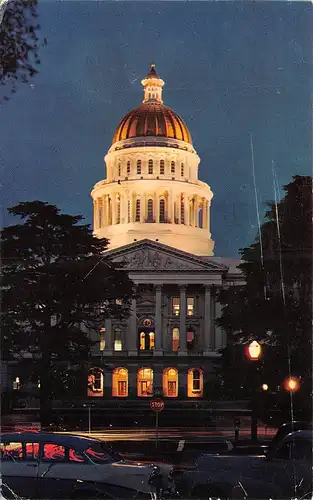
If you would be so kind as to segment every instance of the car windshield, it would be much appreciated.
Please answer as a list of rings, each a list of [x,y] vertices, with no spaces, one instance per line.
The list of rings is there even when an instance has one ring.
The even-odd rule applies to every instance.
[[[98,442],[100,443],[95,443],[88,447],[85,451],[86,456],[91,459],[95,463],[102,464],[107,463],[111,463],[115,461],[120,461],[121,457],[115,452],[108,447],[104,443]]]

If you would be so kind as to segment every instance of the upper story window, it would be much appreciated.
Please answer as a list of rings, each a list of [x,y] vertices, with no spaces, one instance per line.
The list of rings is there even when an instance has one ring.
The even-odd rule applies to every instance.
[[[117,207],[116,220],[116,224],[120,224],[121,218],[121,204],[119,196],[117,199]]]
[[[121,337],[122,333],[121,329],[117,328],[114,332],[114,351],[122,351],[122,341]]]
[[[100,351],[103,351],[105,348],[105,328],[103,327],[101,328],[100,329],[100,346],[99,344]]]
[[[195,343],[195,333],[193,329],[194,328],[188,327],[187,329],[186,336],[187,344],[186,346],[189,351],[193,350]]]
[[[147,222],[153,222],[153,200],[151,199],[148,200],[147,209]]]
[[[187,297],[187,315],[189,316],[193,316],[194,314],[195,298],[193,297]]]
[[[163,159],[161,159],[160,162],[160,175],[164,175],[165,171],[165,163]]]
[[[179,328],[175,327],[172,330],[172,350],[174,351],[178,351],[179,349]]]
[[[128,201],[127,209],[128,215],[128,223],[132,222],[131,221],[131,204],[129,199]]]
[[[118,176],[121,176],[121,163],[119,163],[118,166]]]
[[[175,174],[175,162],[173,161],[171,161],[171,173],[174,174]]]
[[[153,160],[151,159],[149,159],[148,164],[148,174],[153,174]]]
[[[181,224],[185,224],[185,206],[183,196],[181,199],[180,213],[181,212],[180,214]]]
[[[172,314],[176,316],[179,316],[180,312],[180,297],[173,297],[172,300]]]
[[[137,174],[141,174],[141,160],[137,160]]]
[[[190,397],[201,397],[203,394],[203,373],[201,369],[196,368],[192,368],[188,370],[188,375],[187,396]]]
[[[181,163],[181,177],[185,176],[184,175],[184,165],[185,164]]]
[[[130,161],[127,161],[127,174],[130,174],[131,170],[131,165]]]

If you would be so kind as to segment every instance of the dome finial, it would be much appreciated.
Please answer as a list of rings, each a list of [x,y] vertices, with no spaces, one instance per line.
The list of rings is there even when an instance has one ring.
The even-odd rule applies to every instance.
[[[164,82],[155,71],[155,64],[151,63],[149,72],[146,77],[142,80],[142,84],[144,88],[144,98],[143,103],[151,101],[156,102],[163,103],[162,98],[162,89]]]

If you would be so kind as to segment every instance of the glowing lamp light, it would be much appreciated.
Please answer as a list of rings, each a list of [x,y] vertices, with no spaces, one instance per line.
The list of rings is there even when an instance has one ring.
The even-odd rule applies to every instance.
[[[300,384],[299,380],[295,377],[289,377],[285,380],[284,385],[285,390],[289,391],[290,392],[294,392],[298,391]]]
[[[269,389],[268,384],[264,383],[263,385],[262,383],[262,389],[263,391],[267,391]]]
[[[253,341],[249,344],[247,352],[248,356],[251,360],[258,360],[261,354],[261,346],[257,341]]]

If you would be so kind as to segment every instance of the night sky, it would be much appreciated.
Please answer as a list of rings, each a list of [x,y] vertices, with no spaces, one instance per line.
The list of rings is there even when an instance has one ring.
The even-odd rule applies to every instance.
[[[239,248],[251,243],[256,235],[257,225],[250,147],[250,132],[254,139],[256,180],[261,215],[267,200],[273,199],[272,159],[275,165],[280,186],[290,182],[292,175],[312,175],[312,4],[307,2],[146,2],[98,2],[88,1],[41,2],[39,8],[40,35],[47,38],[48,45],[41,50],[40,74],[27,85],[19,85],[18,91],[1,109],[0,132],[4,170],[2,174],[3,225],[13,222],[5,213],[7,207],[22,201],[37,199],[55,204],[68,213],[84,215],[89,224],[92,219],[92,203],[89,193],[94,184],[105,177],[103,158],[110,146],[114,130],[126,112],[140,104],[142,99],[141,81],[154,61],[158,73],[166,83],[163,94],[164,103],[180,114],[190,130],[195,148],[200,156],[200,178],[209,184],[214,194],[211,209],[211,227],[217,256],[236,256]]]

